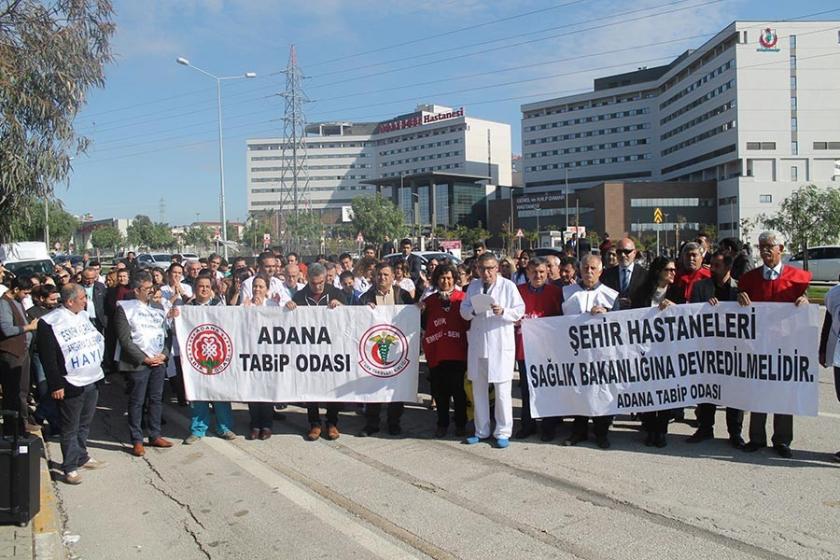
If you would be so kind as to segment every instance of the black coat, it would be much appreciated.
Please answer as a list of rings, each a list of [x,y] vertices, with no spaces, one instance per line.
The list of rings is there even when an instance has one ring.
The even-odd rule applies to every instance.
[[[647,278],[647,270],[635,262],[628,286],[628,289],[623,292],[620,291],[620,266],[611,267],[604,271],[600,279],[600,282],[618,292],[620,298],[628,298],[631,302],[631,307],[635,307],[635,299],[640,296],[640,291],[644,285]]]
[[[676,304],[681,304],[685,303],[683,289],[676,284],[673,284],[666,289],[665,298]],[[631,299],[632,308],[647,308],[651,306],[651,294],[646,294],[644,285],[638,291],[635,299]]]
[[[100,332],[104,331],[108,324],[108,316],[106,312],[105,298],[106,298],[107,287],[103,283],[96,281],[93,285],[93,296],[92,300],[96,316],[93,320],[93,323]]]
[[[691,303],[703,303],[707,302],[713,297],[715,297],[715,286],[713,277],[696,282],[692,288]],[[719,301],[737,301],[737,297],[739,292],[735,279],[730,279],[729,283],[724,289],[724,297],[718,297]]]
[[[408,305],[413,303],[414,301],[409,293],[398,286],[394,286],[393,289],[395,303]],[[364,305],[372,303],[376,304],[376,298],[377,290],[375,285],[359,297],[360,304]]]
[[[292,298],[292,301],[299,306],[326,306],[333,300],[337,300],[345,305],[348,299],[345,293],[331,285],[326,285],[320,299],[316,300],[308,283],[304,288],[298,290]]]

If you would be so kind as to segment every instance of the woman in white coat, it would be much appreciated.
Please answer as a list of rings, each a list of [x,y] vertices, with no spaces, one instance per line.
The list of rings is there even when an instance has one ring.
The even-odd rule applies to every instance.
[[[495,384],[495,410],[496,428],[493,434],[500,449],[508,446],[513,427],[512,397],[511,393],[515,354],[514,323],[524,316],[525,305],[515,284],[499,275],[498,262],[495,256],[490,253],[483,253],[477,263],[480,277],[470,283],[460,310],[461,316],[472,324],[468,333],[468,378],[472,381],[475,422],[475,435],[466,439],[466,443],[473,444],[490,437],[489,397],[488,392],[490,383]],[[491,296],[492,304],[489,308],[476,310],[476,297],[481,295]]]

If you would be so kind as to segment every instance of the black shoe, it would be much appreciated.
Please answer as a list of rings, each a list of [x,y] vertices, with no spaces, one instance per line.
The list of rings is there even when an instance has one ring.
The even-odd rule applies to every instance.
[[[762,449],[766,447],[766,443],[759,443],[751,441],[745,444],[743,450],[749,453],[755,452]]]
[[[743,438],[739,435],[733,435],[729,437],[729,441],[730,445],[736,449],[742,450],[745,448],[746,444]]]
[[[596,437],[596,443],[600,449],[606,449],[610,448],[611,445],[609,440],[607,436]]]
[[[554,440],[556,433],[555,429],[543,429],[540,436],[540,440],[543,442],[550,442]]]
[[[457,437],[465,437],[467,432],[465,427],[456,427],[456,431],[455,433]]]
[[[644,445],[647,447],[652,447],[656,445],[656,434],[652,432],[648,432],[645,440]]]
[[[658,448],[663,448],[667,446],[667,437],[665,433],[658,433],[660,434],[656,434],[655,442],[655,446]]]
[[[588,439],[587,435],[577,434],[572,434],[570,437],[563,441],[563,446],[574,446],[580,443],[587,441]]]
[[[447,435],[448,429],[448,427],[444,426],[437,426],[436,430],[435,431],[435,437],[438,438],[443,438]]]
[[[792,452],[788,444],[775,444],[774,449],[779,456],[783,458],[792,458]]]
[[[401,434],[402,432],[400,425],[391,425],[388,427],[388,431],[389,435],[393,436],[397,436]]]
[[[699,443],[703,441],[709,440],[715,438],[712,432],[698,430],[686,439],[686,443],[693,444]]]
[[[535,423],[531,423],[527,424],[523,424],[520,428],[516,433],[514,437],[516,439],[525,439],[536,433],[537,431]]]
[[[380,431],[380,427],[370,426],[365,426],[357,435],[357,437],[368,437],[377,433]]]
[[[840,462],[840,452],[838,452],[833,455],[833,459],[837,462]]]

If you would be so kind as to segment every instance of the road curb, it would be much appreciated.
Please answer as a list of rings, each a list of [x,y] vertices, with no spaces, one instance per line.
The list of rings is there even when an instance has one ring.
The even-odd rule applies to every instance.
[[[44,456],[40,466],[40,512],[32,519],[33,549],[33,558],[40,560],[64,560],[66,557],[61,534],[62,526],[61,515],[59,509],[59,501],[56,495],[49,468],[50,456],[48,446],[41,433],[37,433],[43,440]]]

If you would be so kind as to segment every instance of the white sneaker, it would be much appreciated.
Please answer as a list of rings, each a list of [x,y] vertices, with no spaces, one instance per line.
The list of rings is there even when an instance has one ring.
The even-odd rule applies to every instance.
[[[78,472],[74,470],[66,474],[64,478],[64,482],[71,485],[76,485],[81,484],[82,480],[81,476]]]
[[[104,461],[97,460],[91,457],[82,467],[88,469],[98,469],[106,467],[108,463]]]

